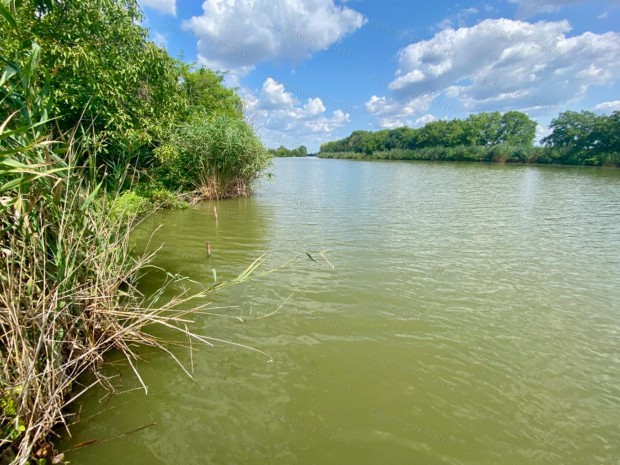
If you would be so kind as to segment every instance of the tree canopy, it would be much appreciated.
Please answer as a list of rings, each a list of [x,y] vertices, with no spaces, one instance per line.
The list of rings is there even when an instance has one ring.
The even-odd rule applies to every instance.
[[[306,157],[308,153],[306,147],[302,145],[297,148],[293,149],[287,149],[286,147],[282,146],[276,149],[269,149],[268,151],[272,156],[277,157]]]
[[[158,155],[174,152],[170,144],[179,140],[178,134],[190,129],[204,132],[202,144],[212,145],[208,139],[219,133],[208,125],[220,126],[222,132],[238,131],[249,145],[237,154],[227,153],[227,157],[248,159],[242,154],[255,153],[258,163],[248,163],[253,168],[265,166],[262,147],[249,127],[245,126],[241,99],[235,90],[224,86],[224,74],[172,58],[167,52],[149,40],[147,32],[141,25],[142,13],[136,0],[15,0],[10,2],[2,0],[0,55],[5,65],[15,74],[23,63],[33,59],[32,49],[35,43],[37,52],[35,59],[43,77],[39,87],[48,89],[49,113],[55,118],[48,128],[54,137],[63,138],[79,127],[84,159],[91,153],[96,153],[96,165],[106,168],[102,172],[121,173],[129,164],[147,173],[156,183],[160,164],[188,158],[183,156],[166,158]],[[16,100],[0,99],[0,117],[4,120],[14,109]],[[184,179],[174,183],[166,176],[170,188],[188,185]],[[163,168],[163,172],[175,171],[182,176],[187,170]],[[198,165],[205,166],[205,160],[195,160]],[[205,153],[195,150],[189,150],[193,153]]]
[[[501,143],[529,147],[533,146],[537,124],[522,112],[512,111],[502,114],[498,112],[470,115],[466,120],[454,119],[450,121],[440,120],[433,121],[418,129],[403,127],[390,130],[386,129],[374,132],[368,131],[355,131],[348,137],[344,139],[326,143],[321,146],[321,152],[351,152],[371,154],[377,152],[399,149],[410,150],[432,147],[485,146],[497,145]]]

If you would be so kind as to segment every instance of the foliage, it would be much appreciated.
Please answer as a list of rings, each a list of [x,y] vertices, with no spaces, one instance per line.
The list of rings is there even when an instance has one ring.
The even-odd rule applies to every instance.
[[[179,69],[176,62],[163,50],[146,40],[146,31],[138,24],[142,15],[134,0],[51,0],[47,1],[25,0],[12,3],[16,26],[3,33],[0,43],[3,53],[10,63],[22,62],[32,43],[41,46],[41,68],[49,73],[52,102],[51,114],[62,116],[55,121],[56,137],[72,129],[79,122],[91,127],[99,140],[105,142],[102,162],[113,162],[120,154],[124,155],[123,165],[143,155],[145,146],[162,137],[184,103],[177,98]]]
[[[224,74],[204,68],[181,64],[181,81],[182,93],[187,102],[185,117],[188,118],[197,113],[214,114],[224,114],[241,119],[243,115],[243,107],[241,99],[233,89],[226,88],[223,84]]]
[[[107,351],[116,350],[123,353],[141,383],[140,375],[135,369],[135,347],[145,345],[158,348],[172,356],[162,340],[143,330],[156,325],[177,331],[183,338],[210,345],[216,340],[187,330],[187,314],[201,309],[187,310],[189,301],[229,284],[245,280],[261,261],[256,261],[234,281],[218,283],[191,296],[183,295],[155,308],[150,307],[161,295],[145,300],[134,287],[151,257],[132,257],[128,239],[132,226],[129,221],[120,221],[115,211],[142,202],[131,191],[118,198],[106,195],[103,182],[97,176],[95,145],[79,140],[91,132],[83,128],[76,128],[55,138],[49,132],[50,89],[44,68],[40,63],[40,48],[32,43],[30,52],[23,57],[23,65],[13,64],[7,67],[0,78],[0,106],[4,115],[0,125],[0,332],[0,463],[45,463],[51,459],[57,463],[49,437],[53,427],[66,423],[66,406],[95,384],[83,387],[77,381],[83,372],[97,368]],[[156,188],[148,190],[149,202],[168,201],[173,194]],[[180,283],[179,279],[172,277],[169,283]]]
[[[616,111],[609,115],[597,115],[588,111],[577,112],[569,111],[562,113],[550,123],[551,134],[541,141],[548,147],[562,149],[565,159],[574,164],[607,165],[618,165],[620,149],[620,112]]]
[[[346,152],[320,153],[318,157],[327,158],[360,159],[371,160],[414,160],[447,161],[492,162],[535,162],[544,150],[538,147],[530,147],[512,146],[505,143],[492,146],[467,146],[463,145],[454,147],[428,147],[410,150],[406,149],[395,149],[374,153],[369,155],[352,152]]]
[[[148,212],[152,211],[152,206],[148,199],[140,195],[135,190],[127,190],[117,196],[110,198],[110,215],[116,220],[128,221]]]
[[[269,157],[262,144],[247,124],[238,118],[223,114],[216,114],[212,116],[201,115],[193,118],[173,133],[167,143],[155,150],[159,165],[156,176],[166,188],[174,190],[200,191],[200,197],[215,198],[222,198],[246,195],[250,192],[251,183],[269,164]]]
[[[58,116],[46,129],[56,138],[61,139],[76,127],[85,128],[79,139],[84,161],[95,152],[94,171],[99,174],[107,173],[107,188],[135,188],[134,175],[130,181],[118,186],[114,184],[130,165],[148,173],[142,179],[152,179],[158,171],[159,159],[154,157],[154,149],[171,140],[181,127],[193,124],[196,119],[225,115],[235,131],[243,121],[242,102],[236,91],[223,86],[224,75],[201,67],[183,63],[170,57],[167,52],[148,40],[146,30],[140,26],[141,12],[136,0],[27,0],[13,2],[3,1],[6,6],[3,24],[9,25],[0,37],[0,46],[4,61],[14,68],[28,57],[33,44],[38,44],[40,68],[46,74],[49,93],[47,114]],[[0,117],[7,117],[6,109],[0,108]],[[244,162],[237,165],[243,169],[251,166]],[[248,173],[238,173],[240,178],[248,178]],[[230,177],[229,171],[216,179]],[[203,140],[195,140],[201,146]],[[227,158],[235,156],[227,152]]]
[[[470,115],[466,120],[433,121],[418,129],[403,127],[392,130],[371,131],[355,131],[347,138],[323,144],[319,156],[326,158],[377,159],[426,160],[537,163],[612,166],[620,166],[620,112],[598,116],[590,112],[565,112],[551,122],[552,133],[542,141],[546,147],[533,147],[537,124],[522,112],[511,111],[504,114],[498,112]]]
[[[321,153],[346,152],[352,152],[369,154],[394,150],[413,150],[431,147],[488,146],[501,144],[520,145],[531,148],[535,135],[536,123],[523,113],[512,111],[503,115],[498,112],[473,115],[464,120],[455,119],[450,121],[439,120],[430,122],[418,129],[405,127],[374,132],[366,131],[355,131],[347,138],[321,145]]]
[[[268,152],[271,156],[276,157],[307,157],[307,148],[303,145],[297,148],[290,150],[281,145],[278,149],[269,149]]]
[[[523,113],[515,111],[510,111],[502,115],[499,136],[499,141],[502,143],[511,145],[528,147],[532,145],[535,138],[537,125],[535,121],[531,120],[528,116]]]

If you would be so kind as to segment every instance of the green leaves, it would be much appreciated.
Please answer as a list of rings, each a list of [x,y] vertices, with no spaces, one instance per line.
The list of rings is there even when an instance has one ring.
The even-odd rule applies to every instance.
[[[440,120],[430,122],[418,129],[404,127],[391,130],[383,130],[375,132],[363,131],[355,131],[347,138],[337,141],[326,143],[321,146],[321,152],[350,152],[363,153],[369,156],[375,153],[393,150],[410,150],[434,147],[441,147],[445,148],[465,146],[491,146],[501,144],[518,145],[530,148],[533,144],[537,124],[523,113],[512,111],[504,114],[497,112],[471,115],[464,120],[455,119],[450,121]]]
[[[548,147],[560,151],[564,163],[599,165],[618,165],[617,155],[620,151],[620,112],[616,111],[611,115],[597,115],[589,111],[576,112],[568,111],[562,113],[550,123],[551,134],[543,139],[542,143]]]
[[[0,16],[8,23],[11,28],[17,29],[17,22],[13,13],[11,10],[11,2],[7,0],[2,0],[0,3]]]
[[[168,143],[156,150],[160,166],[155,173],[169,189],[196,190],[209,185],[213,192],[208,196],[219,197],[227,197],[232,195],[236,186],[245,189],[269,163],[269,157],[262,144],[247,124],[238,117],[224,114],[217,114],[212,116],[196,115],[187,123],[173,133]]]

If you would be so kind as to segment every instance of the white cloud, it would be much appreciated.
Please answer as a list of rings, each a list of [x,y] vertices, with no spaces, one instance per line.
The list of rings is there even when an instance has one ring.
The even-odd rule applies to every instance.
[[[139,3],[142,8],[147,7],[151,8],[165,14],[169,14],[176,17],[176,0],[139,0]]]
[[[431,114],[427,114],[417,119],[414,124],[413,127],[420,127],[437,120],[437,118]]]
[[[616,101],[611,101],[600,103],[594,106],[594,110],[596,111],[609,112],[620,111],[620,100],[614,100]]]
[[[371,114],[377,117],[379,126],[383,128],[390,129],[407,125],[412,127],[417,125],[417,118],[411,118],[418,114],[427,112],[433,100],[438,94],[432,93],[425,95],[413,95],[408,100],[400,101],[390,97],[378,97],[374,95],[365,103],[366,110]]]
[[[450,17],[444,19],[437,24],[438,29],[445,29],[449,27],[454,27],[455,25],[459,27],[464,27],[470,22],[471,18],[479,13],[479,10],[473,7],[463,9],[459,10],[456,14]]]
[[[348,7],[334,4],[334,0],[206,0],[203,4],[203,15],[194,17],[184,22],[184,26],[193,32],[198,40],[197,44],[199,61],[204,64],[220,70],[230,70],[239,74],[246,73],[259,63],[272,60],[281,60],[295,62],[306,59],[316,52],[328,49],[348,34],[360,28],[365,22],[363,15]]]
[[[584,0],[509,0],[510,3],[517,4],[519,8],[518,7],[517,17],[522,18],[527,18],[540,13],[549,13],[558,11],[565,7],[582,2]]]
[[[166,36],[156,31],[151,31],[152,41],[159,46],[163,48],[167,47],[168,41],[168,40]]]
[[[426,112],[435,98],[440,95],[457,100],[464,109],[468,112],[518,109],[535,113],[557,113],[568,103],[583,99],[591,86],[606,86],[612,84],[620,73],[620,33],[614,32],[599,34],[588,32],[572,37],[565,35],[572,29],[567,21],[530,23],[505,19],[483,21],[472,27],[439,31],[432,39],[411,44],[399,52],[399,66],[394,79],[388,87],[391,91],[391,97],[372,97],[365,106],[369,112],[379,117],[401,118],[405,114]]]
[[[260,106],[259,108],[267,110],[273,109],[278,110],[292,107],[296,102],[292,94],[286,92],[283,84],[279,83],[270,77],[264,81],[261,93]]]
[[[284,85],[269,77],[264,82],[258,96],[244,89],[241,93],[244,103],[246,117],[267,145],[272,146],[284,145],[291,148],[304,144],[313,150],[323,141],[329,139],[330,134],[350,121],[350,115],[339,108],[335,110],[328,116],[324,101],[318,97],[309,97],[305,102],[301,102],[292,93],[287,91]]]
[[[412,116],[421,112],[427,111],[433,100],[438,94],[433,93],[422,95],[413,95],[403,103],[392,98],[380,97],[373,95],[365,105],[368,112],[376,116],[397,115],[401,117],[407,117]]]
[[[405,126],[407,123],[403,121],[399,118],[380,118],[379,121],[379,126],[383,129],[393,129]]]

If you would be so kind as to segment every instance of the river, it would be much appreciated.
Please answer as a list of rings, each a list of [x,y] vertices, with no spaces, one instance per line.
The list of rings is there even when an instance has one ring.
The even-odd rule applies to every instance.
[[[107,440],[66,453],[72,464],[335,464],[474,464],[613,464],[620,459],[620,170],[577,167],[409,162],[363,162],[311,159],[275,159],[272,179],[263,181],[252,198],[202,203],[186,210],[160,213],[144,221],[134,238],[138,251],[161,249],[155,264],[204,284],[232,277],[261,255],[267,257],[252,281],[223,289],[212,296],[214,312],[244,318],[243,323],[225,316],[198,316],[190,327],[201,334],[256,348],[273,358],[229,344],[173,351],[194,372],[194,382],[166,356],[145,348],[137,366],[150,391],[145,395],[126,366],[113,356],[104,370],[125,393],[107,397],[104,389],[94,389],[81,398],[81,422],[71,428],[72,436],[62,441],[64,449],[91,439]],[[142,281],[143,292],[153,292],[162,282],[156,272]],[[206,240],[211,242],[212,256],[206,257]]]

